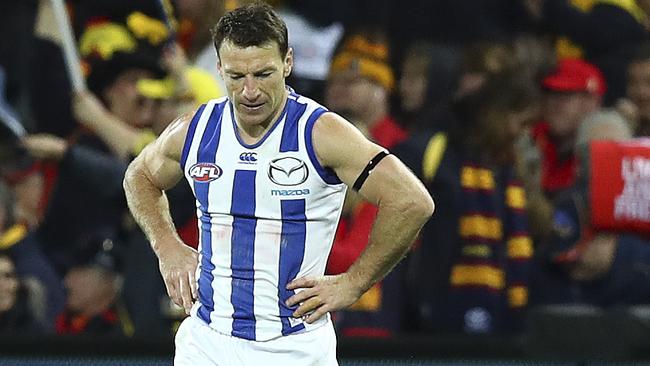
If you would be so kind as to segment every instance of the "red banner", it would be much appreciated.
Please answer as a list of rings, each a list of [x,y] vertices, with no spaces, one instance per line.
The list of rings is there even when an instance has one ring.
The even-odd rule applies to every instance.
[[[641,138],[622,142],[602,141],[593,141],[590,146],[591,162],[590,168],[591,176],[590,183],[591,193],[592,224],[596,230],[617,231],[629,231],[649,235],[650,231],[650,138]]]

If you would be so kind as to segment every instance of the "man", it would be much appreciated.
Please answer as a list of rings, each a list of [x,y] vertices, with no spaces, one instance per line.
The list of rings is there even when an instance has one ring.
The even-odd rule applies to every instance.
[[[479,89],[454,101],[449,129],[443,132],[433,131],[414,134],[403,144],[395,148],[395,152],[425,183],[431,192],[437,194],[436,205],[444,208],[423,227],[420,243],[412,253],[407,264],[406,297],[411,323],[405,325],[416,331],[479,334],[497,334],[521,330],[528,303],[528,276],[533,249],[527,223],[527,197],[515,170],[516,159],[515,144],[527,124],[537,116],[538,91],[532,80],[520,72],[517,67],[487,76]]]
[[[385,43],[376,41],[364,34],[353,34],[345,41],[337,54],[333,58],[326,87],[326,103],[333,112],[342,114],[356,125],[372,141],[390,150],[409,135],[389,113],[389,97],[395,83],[393,72],[389,64],[389,50]],[[397,267],[390,275],[374,286],[346,311],[337,312],[333,318],[338,334],[348,337],[355,336],[387,337],[400,330],[403,298],[401,294],[402,280],[401,270]],[[345,272],[365,249],[376,217],[377,207],[361,199],[360,195],[352,191],[348,191],[340,221],[326,268],[326,274],[339,274]]]
[[[584,61],[577,59],[564,59],[559,61],[556,69],[543,79],[542,86],[547,92],[543,107],[543,116],[545,120],[534,126],[532,136],[541,156],[541,186],[545,194],[552,198],[560,192],[571,187],[575,181],[576,173],[576,162],[574,150],[576,132],[582,120],[600,109],[603,95],[606,89],[604,78],[598,68]]]
[[[420,228],[433,212],[433,202],[421,183],[392,155],[386,156],[383,148],[368,141],[346,121],[309,100],[286,89],[285,80],[294,65],[292,51],[287,47],[287,28],[268,5],[256,3],[230,12],[221,19],[213,31],[215,47],[219,58],[218,68],[225,81],[228,97],[201,106],[195,114],[180,117],[130,165],[125,178],[124,187],[132,213],[147,235],[159,259],[160,269],[170,296],[191,315],[182,324],[177,335],[176,365],[251,365],[256,364],[336,365],[334,336],[328,312],[348,307],[393,267],[406,252]],[[380,206],[368,248],[348,271],[336,276],[322,276],[347,185],[353,185],[368,200]],[[176,235],[163,191],[174,186],[184,174],[193,188],[200,217],[200,254],[184,244]]]
[[[595,193],[597,182],[604,181],[614,190],[633,192],[614,183],[618,177],[604,177],[602,172],[610,166],[618,172],[625,169],[623,161],[635,155],[622,155],[598,152],[595,142],[613,144],[618,143],[619,151],[624,151],[622,146],[633,146],[632,131],[626,121],[615,112],[611,111],[592,115],[582,123],[579,129],[576,144],[576,150],[580,162],[577,181],[572,189],[559,196],[554,203],[553,221],[549,239],[541,248],[540,256],[544,261],[535,283],[536,303],[587,303],[605,307],[620,305],[646,304],[650,298],[649,273],[647,269],[650,262],[650,240],[631,225],[620,225],[617,229],[598,227],[597,212],[602,215],[603,207],[608,207],[607,198]],[[649,191],[641,178],[638,182],[638,191]],[[627,198],[624,193],[615,198],[618,203]],[[625,217],[617,217],[613,215],[615,220],[625,221]],[[643,197],[636,197],[635,202],[643,202]],[[595,179],[597,171],[600,171],[600,179]],[[610,211],[619,204],[612,204]]]
[[[393,72],[389,64],[389,52],[385,43],[374,40],[361,34],[356,34],[349,37],[344,43],[341,49],[333,58],[325,91],[325,103],[334,111],[349,119],[356,127],[365,132],[375,142],[385,147],[389,148],[406,139],[407,133],[390,114],[390,106],[389,101],[391,93],[395,86],[395,80]],[[381,38],[381,34],[374,37]]]

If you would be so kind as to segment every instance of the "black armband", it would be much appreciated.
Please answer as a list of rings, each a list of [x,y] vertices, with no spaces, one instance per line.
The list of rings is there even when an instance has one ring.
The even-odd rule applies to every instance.
[[[356,180],[352,188],[356,191],[359,191],[362,186],[365,182],[368,177],[379,162],[390,154],[385,151],[381,151],[371,159],[364,169],[360,174]]]

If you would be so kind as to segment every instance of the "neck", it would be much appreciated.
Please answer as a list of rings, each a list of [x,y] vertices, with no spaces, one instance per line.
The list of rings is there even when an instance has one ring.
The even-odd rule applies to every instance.
[[[260,124],[248,126],[243,125],[238,122],[239,118],[235,110],[236,123],[240,132],[240,137],[248,144],[252,144],[256,142],[265,135],[265,134],[274,124],[280,116],[284,109],[287,102],[288,95],[288,91],[285,91],[282,102],[279,107],[272,115],[268,120]]]

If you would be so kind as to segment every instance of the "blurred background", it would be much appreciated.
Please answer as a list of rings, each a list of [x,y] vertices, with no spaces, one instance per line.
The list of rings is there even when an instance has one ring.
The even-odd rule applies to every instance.
[[[347,310],[334,314],[341,365],[563,365],[650,364],[650,0],[278,0],[270,1],[288,25],[296,66],[287,84],[350,120],[367,136],[399,156],[425,184],[436,201],[436,213],[422,231],[413,249],[391,274]],[[61,45],[64,41],[50,0],[4,0],[0,4],[0,365],[171,365],[174,332],[185,314],[168,299],[154,253],[127,210],[121,182],[129,162],[176,117],[224,93],[210,31],[224,12],[248,2],[241,0],[70,0],[65,3],[87,89],[72,88]],[[365,247],[377,208],[349,192],[328,263],[328,274],[344,273]],[[184,180],[167,193],[178,232],[188,245],[197,247],[197,225],[192,190]]]

